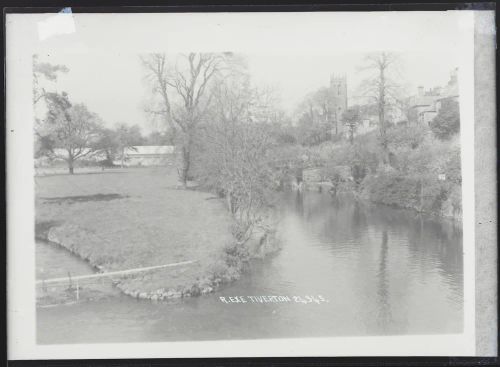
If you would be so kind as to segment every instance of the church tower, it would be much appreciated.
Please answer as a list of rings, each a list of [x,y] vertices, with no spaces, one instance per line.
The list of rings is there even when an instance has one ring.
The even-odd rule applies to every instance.
[[[338,134],[342,134],[344,129],[342,118],[343,113],[347,110],[347,81],[345,75],[341,76],[337,76],[332,73],[330,81],[330,92],[332,107],[332,117],[334,128],[333,133]]]

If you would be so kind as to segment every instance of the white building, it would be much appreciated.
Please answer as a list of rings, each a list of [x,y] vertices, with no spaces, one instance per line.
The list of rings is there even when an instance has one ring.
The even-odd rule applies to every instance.
[[[159,166],[166,165],[172,162],[175,151],[174,146],[134,146],[125,149],[124,160],[124,165],[129,166]],[[121,164],[121,160],[120,162],[116,162],[116,164]]]

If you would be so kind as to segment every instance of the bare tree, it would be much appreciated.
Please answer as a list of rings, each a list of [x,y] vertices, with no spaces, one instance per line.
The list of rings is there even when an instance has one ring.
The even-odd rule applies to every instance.
[[[347,109],[343,114],[342,119],[348,128],[349,134],[349,140],[351,145],[354,144],[354,135],[357,128],[360,122],[360,110],[359,106],[356,105]]]
[[[333,117],[334,119],[336,135],[338,132],[338,118],[334,118],[335,117],[335,113],[334,109],[332,105],[333,101],[332,95],[330,89],[325,87],[322,87],[316,91],[313,97],[314,101],[320,110],[320,117],[322,121],[328,125],[332,125],[332,121]]]
[[[200,157],[198,174],[201,182],[208,187],[218,192],[226,198],[228,208],[235,218],[238,225],[237,238],[243,242],[249,237],[256,226],[266,230],[262,217],[271,196],[271,191],[275,185],[275,175],[271,163],[272,159],[271,148],[273,147],[272,122],[274,111],[268,91],[250,88],[247,77],[217,82],[213,90],[213,104],[211,121],[203,125],[201,137],[203,148]]]
[[[300,134],[299,140],[304,144],[311,145],[318,144],[329,139],[332,134],[332,129],[337,135],[338,131],[338,119],[336,118],[334,109],[332,105],[332,99],[331,94],[328,88],[323,87],[307,95],[299,105],[296,113],[299,126]]]
[[[115,128],[117,146],[120,152],[121,166],[123,169],[126,156],[125,151],[127,149],[138,150],[133,146],[142,144],[143,140],[140,127],[138,125],[128,126],[123,123],[118,123]]]
[[[365,56],[364,65],[360,70],[369,72],[372,74],[361,83],[361,94],[374,100],[377,106],[379,122],[380,141],[383,149],[384,155],[383,159],[384,163],[388,163],[388,159],[387,128],[387,112],[392,101],[397,100],[398,90],[398,85],[394,80],[394,73],[398,73],[398,68],[399,58],[395,54],[387,52],[380,52]]]
[[[147,77],[153,88],[153,93],[159,97],[159,103],[150,107],[147,112],[160,117],[173,129],[177,131],[178,140],[177,144],[181,155],[181,165],[179,173],[182,184],[186,188],[191,162],[192,145],[197,126],[205,117],[212,101],[211,83],[223,70],[230,55],[221,53],[190,53],[186,55],[179,55],[175,61],[175,66],[169,65],[166,54],[153,54],[141,58],[147,73]]]

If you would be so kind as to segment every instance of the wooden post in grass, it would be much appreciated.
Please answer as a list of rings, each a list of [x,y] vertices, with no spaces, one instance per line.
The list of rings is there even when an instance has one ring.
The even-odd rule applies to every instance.
[[[77,278],[76,283],[76,299],[78,302],[79,298],[79,283]]]

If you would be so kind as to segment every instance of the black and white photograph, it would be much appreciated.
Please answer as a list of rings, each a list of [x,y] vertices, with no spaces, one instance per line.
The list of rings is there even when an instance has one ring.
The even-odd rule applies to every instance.
[[[7,45],[7,70],[19,70],[22,81],[6,91],[22,97],[7,113],[7,128],[20,133],[9,148],[23,153],[7,161],[18,181],[9,181],[11,195],[19,199],[10,213],[19,222],[8,242],[13,269],[10,278],[15,316],[16,335],[28,335],[28,348],[16,339],[11,347],[29,355],[45,357],[99,357],[143,356],[263,355],[260,342],[267,342],[266,353],[307,355],[306,345],[321,355],[413,354],[418,355],[474,355],[474,325],[474,11],[419,12],[297,13],[72,14],[70,7],[56,14],[8,14],[7,33],[26,41]],[[215,349],[194,351],[191,342]],[[296,351],[279,343],[297,341]]]

